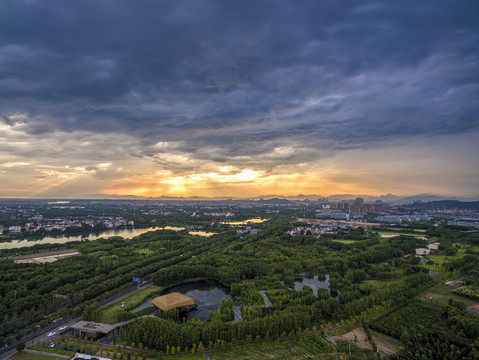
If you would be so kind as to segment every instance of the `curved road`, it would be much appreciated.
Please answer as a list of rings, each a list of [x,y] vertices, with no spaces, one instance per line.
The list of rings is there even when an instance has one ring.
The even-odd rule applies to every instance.
[[[58,332],[60,327],[65,326],[69,327],[77,322],[81,319],[81,316],[73,319],[65,323],[60,324],[59,326],[48,330],[29,340],[25,343],[26,347],[33,345],[34,342],[39,340],[43,338],[47,338],[47,334],[51,332]],[[150,285],[151,285],[151,281],[149,283],[142,286],[125,294],[102,305],[102,307],[110,305]],[[14,348],[0,355],[0,360],[7,360],[17,352],[15,348]]]

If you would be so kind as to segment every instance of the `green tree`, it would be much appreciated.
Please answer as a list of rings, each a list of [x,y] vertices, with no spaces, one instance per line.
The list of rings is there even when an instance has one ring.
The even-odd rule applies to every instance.
[[[400,338],[401,342],[405,344],[406,346],[410,340],[410,338],[409,333],[405,330],[404,330],[401,335]]]
[[[20,352],[24,350],[25,348],[25,343],[23,342],[19,342],[16,347],[17,352]]]

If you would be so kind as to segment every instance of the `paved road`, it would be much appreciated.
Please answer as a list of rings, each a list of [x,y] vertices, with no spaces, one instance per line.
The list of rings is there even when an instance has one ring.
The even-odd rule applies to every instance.
[[[27,347],[33,345],[34,342],[43,339],[41,338],[46,338],[48,333],[53,331],[58,332],[58,330],[60,326],[56,327],[58,328],[51,329],[43,333],[42,333],[30,340],[25,343]],[[14,348],[0,355],[0,360],[7,360],[17,352],[15,348]],[[66,322],[68,323],[61,324],[61,326],[70,326],[80,320],[80,317],[78,317]]]
[[[74,324],[79,321],[82,317],[77,317],[65,323],[60,324],[58,327],[51,329],[42,333],[30,340],[25,343],[27,347],[33,345],[34,342],[42,339],[43,338],[47,338],[47,334],[54,331],[58,333],[58,329],[62,326],[70,326]],[[127,293],[104,304],[101,306],[103,307],[107,306],[124,298],[127,296],[148,286],[151,285],[151,282],[140,287],[139,289],[135,289],[128,293]],[[18,351],[14,348],[0,355],[0,360],[7,360]]]

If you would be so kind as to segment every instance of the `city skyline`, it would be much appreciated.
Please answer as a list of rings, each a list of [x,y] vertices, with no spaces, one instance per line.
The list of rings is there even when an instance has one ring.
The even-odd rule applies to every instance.
[[[0,198],[97,198],[134,196],[141,197],[224,197],[247,198],[270,194],[289,196],[301,194],[413,195],[423,193],[466,198],[479,197],[479,44],[478,4],[471,2],[452,3],[447,1],[386,3],[378,1],[355,2],[233,1],[145,1],[140,4],[124,1],[46,1],[2,1],[0,12]]]

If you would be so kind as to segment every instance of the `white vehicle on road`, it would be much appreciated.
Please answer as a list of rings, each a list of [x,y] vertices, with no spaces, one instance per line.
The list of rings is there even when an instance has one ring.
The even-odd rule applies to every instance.
[[[68,326],[61,326],[58,330],[58,331],[62,331],[68,328]]]
[[[55,335],[57,333],[54,331],[49,333],[48,332],[47,336],[50,337]]]

